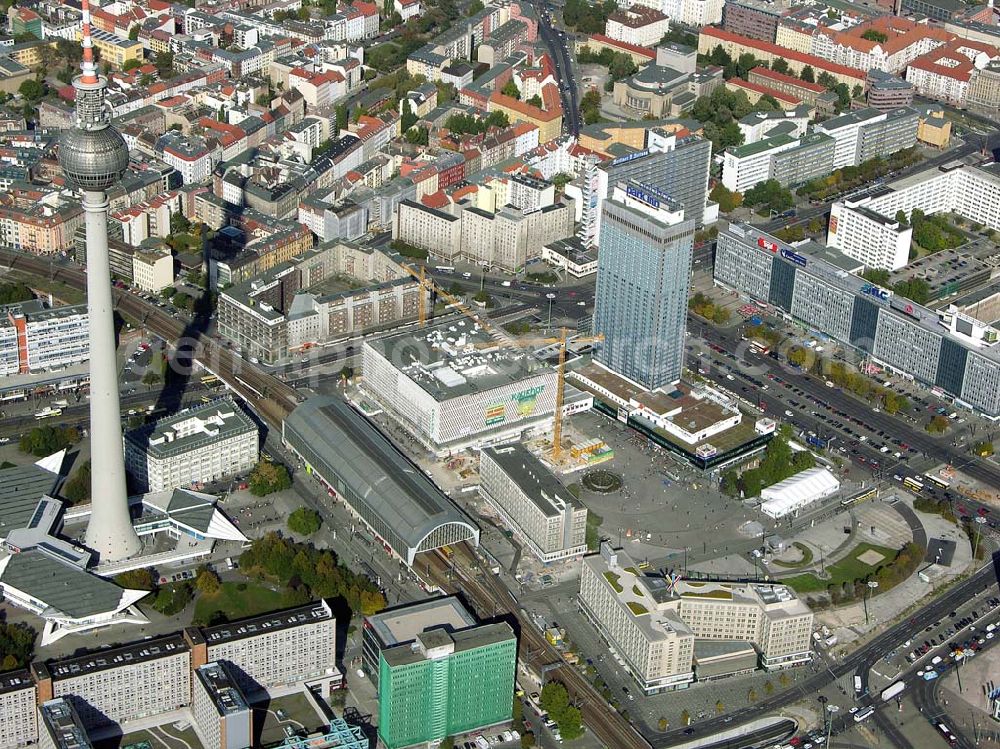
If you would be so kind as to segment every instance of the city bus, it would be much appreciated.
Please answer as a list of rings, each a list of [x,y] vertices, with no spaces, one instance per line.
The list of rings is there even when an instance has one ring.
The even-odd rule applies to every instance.
[[[204,386],[209,387],[214,387],[219,385],[220,381],[218,377],[214,374],[210,374],[202,377],[200,381]]]
[[[936,486],[942,489],[948,489],[949,485],[948,483],[935,476],[931,474],[924,474],[924,478],[926,479]]]
[[[956,746],[957,742],[957,738],[944,723],[938,723],[936,727],[950,746]]]
[[[907,476],[903,481],[903,485],[904,487],[913,491],[918,492],[922,491],[924,487],[923,483],[912,477]]]
[[[761,355],[766,355],[770,353],[770,348],[763,342],[758,339],[753,339],[750,345],[750,349],[754,352]]]

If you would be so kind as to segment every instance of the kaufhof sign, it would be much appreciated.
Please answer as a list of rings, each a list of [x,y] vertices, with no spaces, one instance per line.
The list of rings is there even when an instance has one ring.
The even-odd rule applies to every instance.
[[[517,405],[518,414],[523,417],[532,415],[535,409],[538,397],[544,390],[545,385],[538,385],[512,395],[512,399]]]

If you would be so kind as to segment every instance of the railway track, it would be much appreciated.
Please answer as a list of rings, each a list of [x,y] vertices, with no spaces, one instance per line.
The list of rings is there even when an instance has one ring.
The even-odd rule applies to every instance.
[[[116,309],[138,321],[151,332],[161,338],[175,349],[175,363],[179,363],[182,374],[194,360],[216,374],[249,404],[273,428],[280,429],[282,421],[295,407],[300,400],[296,391],[284,382],[258,369],[194,328],[175,318],[146,301],[126,291],[113,288],[113,298]],[[0,248],[0,258],[11,269],[56,280],[80,291],[86,292],[86,272],[73,266],[54,265],[40,258]]]
[[[581,710],[584,725],[605,745],[617,749],[650,749],[650,745],[627,720],[611,708],[596,690],[579,672],[564,661],[558,651],[553,648],[517,604],[509,591],[498,577],[488,573],[477,572],[480,563],[469,545],[465,542],[451,546],[455,553],[450,560],[437,553],[425,553],[426,571],[432,582],[448,593],[462,593],[479,611],[483,618],[507,615],[515,618],[519,626],[519,659],[523,665],[548,678],[557,680],[564,684],[572,700]]]

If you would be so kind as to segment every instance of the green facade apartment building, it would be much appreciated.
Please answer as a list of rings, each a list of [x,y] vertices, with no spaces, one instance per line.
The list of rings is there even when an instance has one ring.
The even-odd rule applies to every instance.
[[[478,625],[457,632],[435,627],[419,633],[412,642],[381,651],[379,658],[379,737],[389,749],[400,749],[508,722],[512,719],[512,708],[517,652],[516,634],[507,623]]]

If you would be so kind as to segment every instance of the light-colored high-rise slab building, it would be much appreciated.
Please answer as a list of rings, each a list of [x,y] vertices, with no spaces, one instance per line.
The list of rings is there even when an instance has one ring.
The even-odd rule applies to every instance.
[[[480,492],[501,516],[506,524],[525,540],[529,549],[541,561],[546,563],[580,556],[586,552],[587,510],[548,469],[544,464],[521,444],[514,443],[506,445],[484,448],[480,453]]]
[[[686,218],[683,206],[661,190],[634,182],[618,184],[602,207],[593,329],[605,337],[595,357],[598,363],[644,388],[652,390],[679,382],[681,378],[695,221]]]

